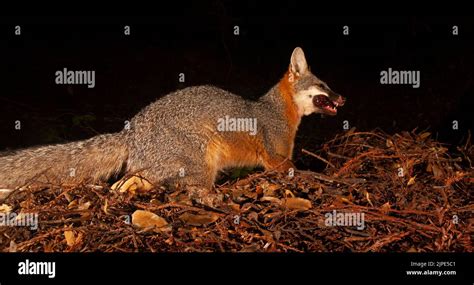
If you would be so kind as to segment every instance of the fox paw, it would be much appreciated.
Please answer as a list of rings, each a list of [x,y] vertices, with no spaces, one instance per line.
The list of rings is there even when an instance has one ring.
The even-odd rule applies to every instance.
[[[134,195],[136,191],[143,192],[153,189],[153,186],[149,181],[142,177],[136,176],[135,175],[130,177],[126,177],[118,181],[111,186],[112,191],[117,191],[121,193],[130,192]]]
[[[215,207],[223,203],[224,195],[221,193],[217,193],[205,188],[192,186],[193,187],[188,187],[188,195],[190,199],[200,204],[206,205],[211,207]]]

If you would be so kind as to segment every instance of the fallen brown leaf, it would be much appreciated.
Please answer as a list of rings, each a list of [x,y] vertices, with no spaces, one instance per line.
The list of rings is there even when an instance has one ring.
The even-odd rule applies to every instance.
[[[140,228],[150,228],[154,227],[157,230],[161,231],[165,231],[170,230],[170,228],[167,221],[163,218],[151,212],[142,210],[136,210],[132,215],[132,224]]]
[[[206,225],[214,222],[218,220],[219,216],[219,215],[216,214],[211,212],[207,212],[202,214],[192,214],[188,212],[186,212],[179,217],[181,220],[188,224],[198,226]]]
[[[296,198],[292,197],[294,198],[289,198],[283,199],[283,201],[282,206],[283,206],[289,209],[300,210],[307,210],[311,208],[312,206],[311,201],[303,198]]]
[[[67,245],[71,247],[75,244],[76,236],[75,238],[75,234],[72,230],[68,230],[64,232],[64,235]]]

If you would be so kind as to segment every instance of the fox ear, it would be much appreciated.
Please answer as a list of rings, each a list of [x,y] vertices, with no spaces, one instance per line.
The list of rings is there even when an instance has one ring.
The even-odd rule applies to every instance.
[[[290,65],[290,71],[296,75],[299,76],[303,75],[308,71],[308,67],[306,59],[303,51],[300,47],[296,47],[293,52],[291,56]]]

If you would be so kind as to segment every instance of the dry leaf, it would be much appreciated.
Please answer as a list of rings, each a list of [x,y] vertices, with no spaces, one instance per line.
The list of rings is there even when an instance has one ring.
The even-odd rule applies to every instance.
[[[348,199],[344,197],[340,197],[340,200],[343,202],[350,204],[352,204],[352,202]]]
[[[292,193],[293,192],[287,189],[285,189],[285,197],[289,198],[293,198],[296,196]]]
[[[78,209],[81,210],[85,210],[89,209],[89,208],[91,204],[91,202],[89,201],[87,202],[86,202],[78,206]]]
[[[73,200],[73,198],[70,194],[66,193],[65,192],[64,196],[68,202],[72,202]]]
[[[1,206],[0,204],[0,213],[7,213],[11,212],[12,208],[12,207],[6,204],[2,204]]]
[[[74,231],[68,230],[64,232],[65,239],[68,246],[72,247],[75,243],[76,239]]]
[[[131,177],[130,177],[125,180],[123,179],[118,181],[112,185],[111,190],[121,192],[119,193],[129,192],[133,194],[138,190],[140,192],[144,192],[152,189],[153,185],[147,180],[141,177],[137,176],[133,176]]]
[[[275,192],[281,188],[281,186],[277,184],[270,184],[265,187],[261,187],[263,188],[263,195],[266,196],[277,196]]]
[[[415,184],[415,179],[416,175],[412,177],[411,177],[408,182],[407,185],[408,186]]]
[[[202,214],[192,214],[187,212],[183,214],[179,217],[179,218],[188,224],[196,226],[199,226],[209,224],[214,222],[218,220],[219,216],[219,215],[216,214],[211,212],[206,212]]]
[[[228,204],[229,208],[233,209],[232,210],[237,212],[240,211],[241,207],[240,204],[235,203],[231,201]]]
[[[106,198],[104,205],[103,210],[105,214],[108,214],[108,201]]]
[[[142,210],[136,210],[132,215],[132,224],[140,228],[148,228],[153,227],[157,230],[161,231],[165,231],[170,230],[170,228],[167,221],[161,217],[151,212]]]
[[[368,191],[364,190],[364,194],[365,194],[367,200],[372,207],[373,207],[373,204],[370,198],[370,195]]]
[[[281,200],[275,197],[267,196],[265,196],[261,198],[260,197],[260,201],[266,201],[278,204],[281,204]]]
[[[381,207],[381,209],[382,213],[387,214],[391,208],[391,206],[389,202],[384,203]]]
[[[15,240],[11,240],[10,243],[9,247],[8,252],[17,252],[17,244],[13,241]]]
[[[283,206],[289,209],[302,210],[307,210],[311,208],[312,206],[311,201],[303,198],[287,198],[283,200]]]
[[[77,206],[77,200],[74,200],[70,202],[67,207],[69,209],[71,209]]]
[[[419,140],[424,140],[432,134],[429,132],[424,132],[422,133],[418,136]]]

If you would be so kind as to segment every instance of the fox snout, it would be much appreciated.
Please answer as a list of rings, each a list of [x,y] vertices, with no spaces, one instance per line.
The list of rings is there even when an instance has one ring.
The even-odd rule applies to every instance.
[[[318,95],[313,97],[313,105],[319,109],[321,113],[328,115],[333,116],[337,114],[337,107],[343,106],[345,104],[346,98],[332,91],[329,91],[327,96],[325,95]]]

